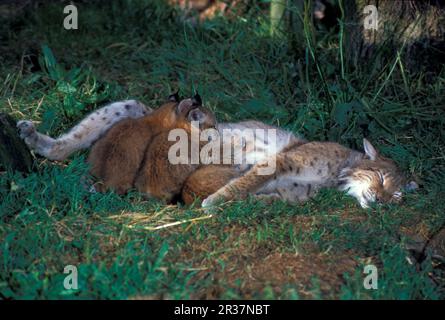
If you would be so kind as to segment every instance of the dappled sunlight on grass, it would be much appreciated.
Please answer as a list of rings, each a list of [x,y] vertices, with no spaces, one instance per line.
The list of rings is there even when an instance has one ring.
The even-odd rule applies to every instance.
[[[325,189],[307,203],[295,205],[279,202],[270,205],[250,199],[229,203],[209,212],[194,206],[167,206],[158,201],[145,199],[134,191],[124,197],[113,193],[92,194],[80,183],[88,174],[84,151],[63,162],[53,162],[35,157],[35,171],[27,176],[18,173],[0,172],[0,298],[123,298],[264,298],[328,298],[373,299],[444,298],[444,284],[436,281],[429,257],[419,263],[407,263],[406,239],[420,236],[427,239],[445,224],[445,178],[444,155],[445,81],[443,69],[432,83],[425,81],[423,74],[405,74],[411,93],[407,96],[401,70],[390,73],[392,65],[365,64],[347,72],[345,81],[339,79],[338,36],[327,34],[319,38],[314,48],[322,74],[318,71],[305,46],[298,46],[283,35],[271,38],[264,14],[254,7],[243,18],[229,20],[221,17],[194,26],[181,19],[179,12],[162,1],[121,1],[104,5],[90,4],[80,7],[79,31],[66,31],[61,26],[61,8],[56,5],[45,5],[12,20],[6,20],[0,36],[9,42],[9,48],[0,47],[0,110],[18,119],[33,119],[41,131],[56,136],[66,131],[91,111],[111,101],[135,98],[156,109],[175,88],[187,93],[198,90],[204,102],[216,115],[219,121],[236,121],[253,118],[286,128],[311,140],[332,140],[359,150],[364,135],[374,142],[384,154],[394,159],[407,174],[414,176],[422,186],[418,192],[406,195],[401,205],[392,204],[364,210],[344,193]],[[381,286],[376,292],[363,289],[363,266],[371,263],[380,267]],[[63,286],[63,267],[69,264],[78,266],[80,286],[78,291],[66,291]],[[17,31],[14,35],[6,31],[14,26]]]

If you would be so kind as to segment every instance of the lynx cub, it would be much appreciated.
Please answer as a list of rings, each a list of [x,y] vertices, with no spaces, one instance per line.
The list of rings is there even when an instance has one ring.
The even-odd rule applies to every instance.
[[[195,167],[191,165],[186,165],[173,167],[168,160],[168,147],[175,142],[169,142],[167,136],[171,129],[182,129],[189,133],[192,127],[192,121],[197,123],[201,129],[213,128],[216,124],[213,114],[201,105],[200,97],[196,96],[179,102],[170,101],[146,116],[138,119],[126,119],[116,124],[100,139],[93,145],[88,160],[91,165],[91,173],[103,183],[95,188],[99,191],[111,189],[122,195],[132,188],[135,188],[149,197],[154,197],[169,201],[175,196],[175,183],[181,188],[183,182]]]
[[[393,161],[380,155],[370,142],[364,138],[363,142],[365,153],[358,152],[332,142],[310,142],[302,145],[294,146],[290,145],[276,156],[276,171],[271,175],[258,175],[258,169],[265,164],[259,163],[253,167],[246,173],[238,178],[234,179],[204,200],[201,206],[210,207],[219,202],[246,197],[249,193],[268,199],[281,199],[293,202],[303,201],[314,195],[320,188],[333,187],[346,191],[350,195],[355,197],[363,208],[367,208],[371,202],[400,202],[402,195],[401,190],[406,180]],[[411,188],[415,188],[415,182],[410,182]]]

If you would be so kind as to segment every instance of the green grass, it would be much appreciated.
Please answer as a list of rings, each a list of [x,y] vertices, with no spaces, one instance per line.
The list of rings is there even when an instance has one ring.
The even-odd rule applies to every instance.
[[[16,17],[4,18],[0,35],[0,110],[20,119],[40,121],[39,129],[52,135],[62,134],[90,111],[108,102],[132,97],[156,108],[175,88],[189,94],[197,89],[221,122],[253,118],[282,126],[309,139],[336,141],[358,149],[364,135],[375,143],[384,154],[395,159],[403,170],[422,181],[422,189],[407,196],[403,203],[363,210],[350,198],[333,190],[323,191],[312,201],[300,206],[277,203],[270,205],[249,200],[228,205],[215,217],[157,230],[147,229],[180,220],[206,216],[200,209],[167,206],[155,201],[147,201],[135,193],[122,197],[112,193],[92,195],[81,187],[81,178],[88,174],[83,151],[62,164],[36,158],[36,171],[29,175],[7,172],[0,172],[0,299],[178,298],[258,298],[433,299],[444,298],[444,284],[432,281],[433,265],[428,257],[420,266],[408,263],[403,230],[432,234],[445,223],[444,121],[445,74],[443,68],[430,83],[422,73],[412,74],[405,70],[403,54],[354,66],[345,64],[338,43],[339,35],[317,34],[306,24],[307,42],[297,46],[287,33],[270,36],[267,14],[254,6],[244,17],[231,21],[221,17],[194,27],[182,21],[178,11],[160,2],[121,0],[105,5],[79,3],[79,31],[67,31],[62,28],[62,5],[45,5]],[[374,263],[379,269],[379,289],[370,291],[363,288],[363,265]],[[80,289],[70,291],[63,288],[65,265],[77,265]],[[131,227],[136,217],[143,219]],[[32,61],[42,68],[36,71]]]

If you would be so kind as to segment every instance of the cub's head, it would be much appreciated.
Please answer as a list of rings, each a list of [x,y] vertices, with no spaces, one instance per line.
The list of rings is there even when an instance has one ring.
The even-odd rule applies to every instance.
[[[157,111],[164,128],[182,128],[188,131],[191,129],[191,126],[198,126],[202,130],[216,127],[216,119],[212,112],[202,105],[201,97],[197,94],[191,98],[183,99],[176,93],[169,96],[169,101],[162,106]]]
[[[348,168],[343,169],[340,175],[340,180],[342,183],[342,189],[347,191],[348,194],[355,197],[363,208],[367,208],[373,202],[383,203],[400,202],[402,198],[402,188],[409,191],[417,188],[417,184],[413,181],[408,183],[403,174],[397,166],[395,162],[380,155],[368,140],[363,139],[363,143],[365,156],[353,166]]]

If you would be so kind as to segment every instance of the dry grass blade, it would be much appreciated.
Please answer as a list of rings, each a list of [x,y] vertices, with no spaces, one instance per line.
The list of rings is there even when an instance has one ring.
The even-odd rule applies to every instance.
[[[198,221],[212,218],[214,216],[210,215],[206,215],[208,216],[197,217],[197,218],[186,219],[166,224],[153,227],[147,226],[143,226],[127,225],[125,226],[131,229],[140,229],[144,230],[153,231],[168,228],[187,223],[192,222],[192,223]]]
[[[124,227],[131,229],[154,231],[188,223],[192,223],[203,220],[209,219],[213,217],[211,214],[194,218],[177,220],[174,216],[177,216],[177,206],[166,206],[160,210],[151,214],[130,212],[123,212],[120,214],[107,217],[106,219],[111,220],[115,222],[122,223]],[[201,209],[196,211],[202,211]]]

